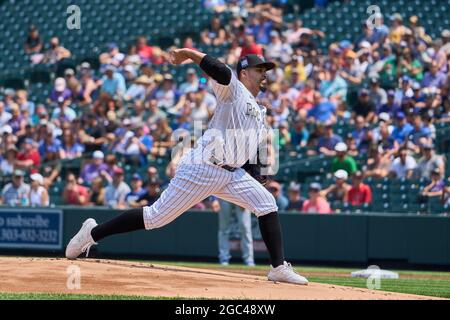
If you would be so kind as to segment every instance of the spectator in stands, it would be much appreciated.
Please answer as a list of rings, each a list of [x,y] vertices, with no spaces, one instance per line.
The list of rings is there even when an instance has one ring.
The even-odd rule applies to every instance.
[[[313,213],[326,214],[333,213],[328,202],[324,197],[319,194],[322,188],[320,184],[316,182],[310,184],[309,189],[309,198],[304,201],[302,208],[302,212],[309,213]]]
[[[14,165],[18,168],[26,170],[33,168],[38,168],[41,162],[41,158],[36,146],[36,142],[30,138],[25,139],[19,152],[17,156],[17,159]]]
[[[403,25],[403,19],[401,14],[399,13],[395,13],[390,17],[391,21],[391,27],[389,31],[389,40],[395,44],[400,44],[402,38],[407,31],[405,30],[409,29],[407,27]]]
[[[133,84],[128,88],[124,95],[124,100],[127,101],[137,101],[135,100],[143,101],[145,98],[147,94],[149,89],[153,83],[149,77],[145,75],[141,75],[135,79]]]
[[[336,105],[332,102],[327,99],[322,97],[321,93],[315,91],[314,96],[314,107],[309,110],[307,114],[308,122],[312,122],[315,123],[319,122],[323,123],[327,122],[328,123],[334,123],[336,119],[335,115],[336,113]]]
[[[415,153],[419,153],[420,151],[420,145],[423,144],[428,144],[432,143],[431,134],[430,129],[424,126],[423,123],[422,118],[420,114],[414,114],[413,117],[413,129],[410,134],[409,139],[410,145],[409,143],[409,148],[411,148]]]
[[[418,160],[418,164],[416,170],[416,178],[430,179],[432,171],[438,170],[443,175],[445,171],[445,165],[443,157],[440,155],[435,154],[435,146],[431,143],[425,143],[421,149],[422,153],[422,157]]]
[[[217,13],[220,13],[227,9],[227,1],[221,0],[203,0],[202,3],[204,7],[205,8]]]
[[[281,184],[273,180],[266,185],[267,190],[273,195],[276,201],[276,203],[280,211],[285,211],[289,204],[289,200],[282,194],[282,190]]]
[[[17,148],[13,145],[11,145],[6,151],[4,158],[1,158],[0,163],[0,176],[9,175],[13,173],[17,154],[18,152]],[[2,152],[0,152],[0,155],[2,155]]]
[[[248,32],[247,32],[245,36],[244,44],[243,44],[240,57],[243,57],[249,54],[263,55],[263,47],[257,43],[255,42],[255,38],[253,34]]]
[[[431,181],[422,191],[420,195],[423,199],[425,199],[431,197],[441,197],[444,189],[445,187],[445,183],[443,179],[442,178],[442,172],[438,169],[440,168],[435,168],[431,173],[430,177],[429,177]]]
[[[141,59],[143,63],[151,62],[153,57],[153,55],[154,47],[151,46],[147,44],[147,38],[143,36],[138,36],[136,40],[136,46],[137,52]]]
[[[40,55],[40,59],[34,60],[37,59],[32,57],[32,62],[35,63],[39,63],[42,59],[41,51],[42,51],[43,46],[43,42],[39,33],[38,29],[35,25],[31,25],[28,30],[28,34],[24,44],[24,49],[26,53],[27,54],[32,56],[38,54]]]
[[[392,165],[392,161],[391,159],[392,155],[395,151],[394,149],[390,150],[385,150],[382,145],[372,145],[370,149],[369,147],[368,154],[367,164],[364,171],[365,177],[373,177],[379,179],[386,177],[389,173]]]
[[[275,30],[270,32],[270,42],[267,46],[265,50],[265,55],[267,59],[273,61],[273,60],[280,61],[284,64],[288,63],[292,58],[293,50],[289,44],[282,40],[279,33]]]
[[[331,203],[340,204],[344,203],[345,198],[346,199],[348,191],[350,190],[351,186],[346,182],[348,178],[348,174],[346,170],[339,169],[334,173],[335,183],[330,185],[329,187],[325,189],[320,191],[320,195],[328,199]]]
[[[405,142],[409,136],[413,129],[412,125],[411,124],[407,122],[406,115],[402,112],[398,112],[396,115],[396,125],[391,135],[394,140],[401,144]]]
[[[375,111],[379,111],[382,106],[387,104],[388,100],[386,91],[382,88],[380,87],[379,78],[377,77],[371,77],[369,81],[370,82],[369,99],[371,101],[375,104]]]
[[[131,190],[125,197],[125,202],[128,208],[129,207],[139,207],[139,203],[136,201],[140,198],[139,197],[146,193],[145,189],[143,187],[143,182],[141,177],[138,173],[134,173],[132,177],[131,182]]]
[[[357,166],[356,162],[352,157],[347,154],[348,149],[347,145],[343,142],[340,142],[336,144],[334,149],[336,153],[336,155],[332,162],[332,170],[335,174],[338,170],[343,170],[347,172],[347,174],[351,175],[357,171]]]
[[[63,130],[62,139],[62,144],[60,154],[61,159],[67,159],[69,160],[79,158],[81,157],[83,152],[84,152],[84,146],[76,141],[76,138],[73,133],[70,129],[65,129]]]
[[[9,112],[5,110],[5,104],[4,102],[0,100],[0,128],[3,128],[9,121],[12,117],[12,114]]]
[[[301,19],[296,19],[292,24],[285,32],[286,39],[289,44],[294,46],[298,45],[300,38],[303,33],[313,34],[317,35],[322,38],[325,36],[324,32],[320,31],[322,30],[311,29],[303,26],[303,23]]]
[[[88,204],[89,200],[89,192],[88,188],[84,186],[77,183],[77,178],[74,173],[69,172],[66,177],[66,185],[63,192],[63,197],[64,203],[71,205],[83,206]]]
[[[0,204],[3,204],[13,206],[22,205],[20,206],[25,206],[29,205],[28,196],[29,198],[30,186],[24,182],[24,178],[25,172],[21,170],[15,169],[12,178],[12,182],[7,184],[4,186],[0,195]]]
[[[345,198],[344,202],[348,203],[353,206],[370,205],[372,202],[372,192],[371,187],[363,183],[363,173],[360,171],[358,171],[353,174],[352,179],[352,185]]]
[[[50,48],[46,51],[43,59],[43,63],[49,64],[51,65],[55,64],[64,59],[71,57],[71,52],[60,44],[59,40],[60,39],[56,37],[52,37],[50,40],[49,45],[50,43]]]
[[[59,106],[63,105],[66,106],[70,105],[72,98],[72,94],[69,88],[67,88],[67,84],[65,79],[61,77],[55,79],[54,86],[47,100],[47,103],[51,104],[55,106],[57,105]]]
[[[322,95],[326,98],[336,103],[345,102],[347,97],[348,84],[346,82],[338,73],[338,66],[332,64],[328,69],[325,74],[325,78],[320,84],[319,90]]]
[[[450,187],[444,187],[443,192],[442,190],[441,203],[445,206],[447,206],[447,210],[448,210],[448,206],[450,206]]]
[[[231,66],[236,65],[238,61],[241,56],[242,48],[241,44],[238,38],[234,38],[231,43],[230,47],[228,50],[226,57],[226,64],[231,65]],[[243,33],[242,38],[244,38],[245,34],[244,35]]]
[[[413,177],[413,173],[417,166],[417,164],[414,158],[408,154],[408,148],[402,147],[399,151],[398,156],[393,162],[390,170],[390,174],[391,178],[397,178],[410,179]]]
[[[107,168],[107,166],[104,162],[104,153],[98,150],[93,153],[93,161],[89,163],[86,164],[83,168],[81,172],[80,178],[82,179],[83,183],[89,184],[97,177],[103,177],[106,172]]]
[[[343,55],[344,59],[342,63],[341,62],[341,67],[339,71],[339,75],[345,80],[346,80],[349,85],[360,85],[363,79],[363,75],[364,71],[358,59],[357,53],[352,50],[345,50]]]
[[[163,81],[160,87],[156,91],[154,96],[157,101],[158,108],[168,109],[174,106],[178,99],[178,95],[174,81],[173,76],[168,73],[164,75]]]
[[[134,207],[137,207],[150,206],[159,198],[161,189],[161,182],[158,180],[149,180],[146,184],[146,188],[145,193],[138,197],[136,201],[130,206]]]
[[[377,112],[378,114],[385,113],[389,114],[390,117],[394,118],[397,113],[401,111],[400,109],[400,105],[395,101],[395,91],[393,90],[388,90],[387,95],[387,99],[386,103],[381,105]]]
[[[10,111],[12,116],[8,122],[8,124],[12,129],[13,134],[18,137],[19,137],[25,134],[25,128],[27,120],[22,114],[19,107],[16,103],[12,103],[10,106]]]
[[[152,150],[152,154],[155,156],[164,156],[168,150],[173,144],[171,140],[172,130],[168,124],[167,118],[159,118],[156,123],[156,129],[151,131],[152,136],[154,142]]]
[[[194,92],[198,91],[199,81],[196,70],[193,68],[189,68],[186,72],[186,82],[182,83],[179,88],[180,93],[182,94],[186,94],[189,92]]]
[[[35,103],[31,101],[28,100],[28,94],[26,90],[17,90],[15,94],[17,104],[18,104],[21,111],[27,110],[30,115],[33,115],[35,112]]]
[[[38,173],[34,173],[30,175],[30,177],[31,183],[29,197],[29,204],[32,206],[46,207],[49,206],[50,202],[48,191],[44,185],[44,179],[42,175]]]
[[[358,116],[362,116],[364,119],[366,123],[370,123],[375,119],[375,115],[376,107],[373,101],[371,101],[370,96],[370,92],[366,89],[364,88],[359,91],[358,97],[358,101],[353,107],[352,118],[354,119]]]
[[[303,204],[304,200],[300,192],[300,184],[294,183],[296,182],[291,182],[287,190],[289,203],[286,209],[286,211],[299,211],[299,213],[302,209]]]
[[[125,199],[126,195],[130,193],[131,189],[124,181],[124,172],[122,168],[116,167],[113,174],[113,179],[111,183],[109,183],[105,190],[104,205],[106,205],[116,209],[122,209],[126,208],[126,204]]]
[[[61,154],[62,146],[60,139],[54,137],[54,133],[52,127],[47,127],[46,134],[43,139],[39,141],[38,151],[41,158],[42,162],[46,162],[56,160],[61,158]]]
[[[209,45],[218,46],[225,44],[227,40],[226,30],[222,27],[221,22],[219,16],[215,16],[211,19],[211,23],[210,26],[201,32],[200,37],[201,40],[203,44]]]
[[[103,185],[103,179],[100,177],[96,177],[98,178],[94,178],[91,184],[91,186],[89,190],[89,204],[92,205],[97,206],[101,206],[104,204],[105,188]]]
[[[80,103],[82,106],[89,105],[93,102],[94,94],[98,87],[100,82],[98,79],[94,79],[91,68],[90,64],[87,62],[83,62],[80,66],[80,82],[82,94],[82,99]]]
[[[3,101],[5,105],[5,110],[9,112],[11,112],[11,109],[13,105],[16,105],[16,103],[14,99],[15,95],[15,90],[11,88],[5,88],[3,92]],[[20,108],[19,109],[20,111]]]
[[[99,60],[102,65],[106,65],[110,64],[115,66],[117,67],[121,66],[125,58],[125,54],[121,53],[117,44],[113,42],[112,42],[107,45],[107,52],[103,53],[99,56]]]
[[[360,115],[356,117],[355,122],[355,130],[351,133],[355,141],[357,147],[361,152],[365,152],[368,149],[373,137],[371,131],[368,127],[368,125],[363,116]]]
[[[106,129],[103,123],[99,122],[97,116],[93,113],[87,113],[85,119],[85,123],[83,126],[82,134],[80,136],[81,143],[85,146],[85,152],[92,152],[101,148],[101,146],[105,143]]]
[[[78,104],[83,101],[83,91],[82,86],[79,80],[76,78],[74,69],[69,68],[64,71],[64,79],[66,80],[67,88],[70,90],[72,98],[73,101]]]
[[[430,71],[426,72],[421,84],[422,84],[423,87],[429,87],[442,88],[445,84],[447,80],[447,78],[446,74],[438,69],[438,63],[435,61],[433,61],[430,66]]]
[[[306,147],[309,137],[309,133],[306,127],[305,126],[305,120],[299,117],[296,117],[294,121],[292,129],[290,131],[290,135],[291,139],[290,144],[295,147],[299,147],[303,148]]]
[[[112,65],[107,65],[105,68],[105,73],[102,79],[102,84],[100,90],[101,93],[106,94],[110,99],[117,100],[121,99],[124,95],[126,91],[126,86],[124,77],[120,73],[116,71],[116,67]]]
[[[336,154],[335,149],[336,145],[341,142],[342,142],[342,137],[341,137],[333,132],[333,126],[331,123],[327,123],[324,127],[324,135],[319,137],[318,142],[317,148],[319,152],[327,156],[333,156]]]

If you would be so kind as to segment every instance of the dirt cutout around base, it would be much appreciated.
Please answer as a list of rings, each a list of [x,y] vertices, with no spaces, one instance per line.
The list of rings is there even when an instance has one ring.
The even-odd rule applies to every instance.
[[[155,265],[144,263],[113,260],[83,259],[73,261],[61,258],[22,258],[0,257],[0,292],[17,293],[51,293],[74,294],[121,295],[164,297],[204,298],[213,299],[258,299],[329,300],[365,300],[382,299],[387,300],[436,299],[431,297],[380,291],[326,284],[310,283],[306,286],[271,282],[265,277],[206,269],[173,266]],[[80,270],[80,289],[68,289],[78,284],[73,276]]]

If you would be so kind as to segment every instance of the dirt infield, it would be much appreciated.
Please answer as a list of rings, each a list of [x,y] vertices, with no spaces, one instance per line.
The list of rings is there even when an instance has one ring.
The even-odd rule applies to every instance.
[[[391,300],[406,299],[434,299],[429,297],[331,285],[314,283],[305,286],[268,282],[265,277],[205,269],[157,265],[133,262],[91,259],[71,261],[60,258],[17,258],[1,257],[0,262],[0,292],[33,293],[54,293],[151,296],[226,299],[348,299],[387,299]],[[81,282],[80,289],[72,290],[67,289],[68,269],[72,265],[79,266],[81,273]]]

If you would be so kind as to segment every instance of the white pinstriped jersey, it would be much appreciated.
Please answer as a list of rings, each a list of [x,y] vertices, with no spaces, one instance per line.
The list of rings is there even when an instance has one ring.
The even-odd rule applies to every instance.
[[[278,210],[275,199],[270,192],[243,169],[239,168],[232,172],[211,163],[209,156],[205,157],[206,150],[217,142],[218,134],[207,134],[212,132],[221,133],[223,140],[219,141],[219,149],[230,154],[224,154],[226,160],[215,162],[220,165],[227,165],[240,168],[248,159],[253,159],[257,152],[258,145],[265,136],[261,133],[266,127],[265,117],[266,109],[258,104],[252,95],[232,72],[232,76],[230,84],[226,86],[221,85],[213,80],[213,90],[218,101],[214,116],[211,120],[207,131],[198,142],[198,146],[183,156],[178,164],[174,177],[167,188],[153,205],[144,207],[144,223],[147,230],[161,227],[168,224],[194,205],[212,195],[235,204],[252,212],[258,217]],[[226,157],[231,154],[233,159]],[[233,139],[238,140],[233,143]]]
[[[241,167],[247,160],[252,159],[256,156],[257,149],[262,137],[261,133],[265,126],[266,108],[258,104],[255,98],[250,92],[238,79],[232,70],[232,76],[229,85],[221,85],[212,78],[212,87],[217,100],[217,106],[214,114],[208,126],[208,130],[198,142],[198,146],[194,151],[194,157],[198,157],[205,154],[205,148],[211,145],[211,132],[221,132],[223,152],[222,156],[214,154],[217,163],[221,165],[228,165],[234,167]]]

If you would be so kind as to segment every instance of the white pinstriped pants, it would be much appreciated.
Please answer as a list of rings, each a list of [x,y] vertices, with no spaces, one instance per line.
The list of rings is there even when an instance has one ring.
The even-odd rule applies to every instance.
[[[159,228],[171,222],[186,211],[209,196],[212,195],[235,204],[251,211],[258,217],[278,210],[275,200],[271,193],[251,176],[243,169],[239,168],[232,172],[211,164],[205,163],[199,164],[179,164],[174,177],[167,188],[163,192],[158,200],[151,206],[143,207],[145,228],[148,230],[152,229]]]

